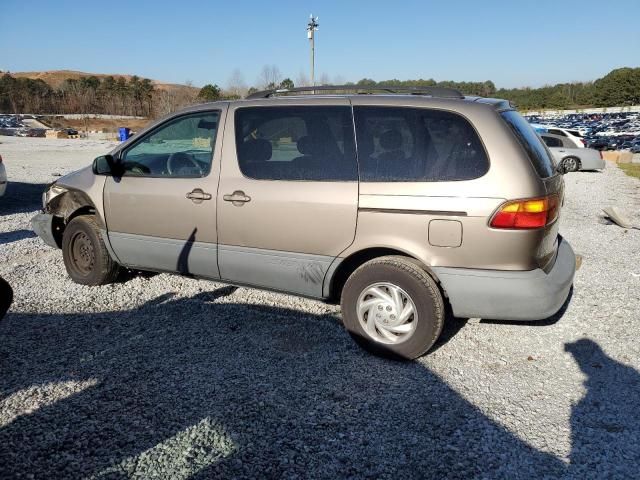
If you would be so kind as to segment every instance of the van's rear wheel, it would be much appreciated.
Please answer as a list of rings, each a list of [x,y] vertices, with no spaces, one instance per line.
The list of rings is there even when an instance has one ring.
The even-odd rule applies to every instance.
[[[106,248],[98,226],[94,218],[90,216],[80,216],[73,219],[67,226],[64,232],[62,242],[62,249],[64,264],[69,275],[76,283],[93,286],[102,285],[113,282],[117,278],[119,271],[119,265],[113,261]]]
[[[412,359],[420,356],[431,348],[441,333],[444,321],[444,303],[438,287],[430,275],[415,262],[410,259],[402,257],[388,256],[372,260],[359,267],[348,279],[343,289],[341,301],[342,314],[344,325],[355,340],[366,349],[376,354]]]

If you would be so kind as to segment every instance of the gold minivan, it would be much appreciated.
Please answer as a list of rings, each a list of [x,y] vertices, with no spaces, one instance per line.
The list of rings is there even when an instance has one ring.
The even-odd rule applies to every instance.
[[[564,192],[563,177],[554,167],[548,150],[526,121],[504,100],[464,96],[455,90],[430,87],[406,89],[375,87],[376,93],[354,86],[306,88],[260,92],[245,99],[193,106],[157,121],[88,167],[59,179],[43,193],[44,211],[32,220],[33,229],[47,244],[61,249],[66,269],[74,282],[97,286],[113,281],[122,267],[172,273],[289,293],[341,303],[344,325],[359,343],[373,352],[415,359],[431,348],[442,330],[447,303],[455,316],[516,320],[545,319],[558,311],[568,297],[575,271],[575,256],[568,242],[557,233]]]

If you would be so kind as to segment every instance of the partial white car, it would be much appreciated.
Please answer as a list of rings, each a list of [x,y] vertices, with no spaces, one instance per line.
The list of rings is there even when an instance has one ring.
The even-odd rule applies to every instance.
[[[5,194],[7,183],[7,176],[5,167],[2,160],[2,158],[0,155],[0,196],[2,196]]]
[[[547,133],[558,136],[568,138],[572,143],[574,145],[573,148],[585,148],[585,143],[583,139],[582,135],[578,130],[574,129],[569,129],[561,128],[553,126],[545,126]]]
[[[573,146],[573,142],[566,137],[547,133],[540,133],[541,137],[553,155],[556,165],[562,165],[565,172],[572,172],[580,170],[600,170],[605,168],[606,163],[602,156],[602,152],[591,148],[577,148]]]

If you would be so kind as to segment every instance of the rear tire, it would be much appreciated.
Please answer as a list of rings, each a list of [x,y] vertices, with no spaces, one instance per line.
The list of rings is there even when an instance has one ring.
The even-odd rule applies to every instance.
[[[430,349],[439,337],[443,327],[445,312],[443,299],[436,283],[431,276],[412,259],[396,256],[386,256],[369,261],[354,271],[345,284],[342,292],[341,303],[343,322],[346,328],[357,343],[374,354],[404,359],[413,359],[422,355]]]
[[[106,247],[95,219],[91,216],[80,216],[73,219],[67,226],[63,234],[62,247],[63,259],[67,272],[74,282],[85,285],[96,286],[111,283],[117,278],[120,268],[118,264],[112,259]]]
[[[565,172],[575,172],[579,170],[580,168],[580,161],[578,158],[574,157],[567,157],[563,159],[563,164]]]

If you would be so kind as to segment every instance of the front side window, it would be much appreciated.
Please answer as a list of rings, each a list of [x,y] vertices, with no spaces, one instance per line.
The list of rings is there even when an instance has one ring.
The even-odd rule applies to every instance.
[[[281,107],[250,107],[238,109],[235,114],[235,127],[238,164],[244,176],[260,180],[350,181],[357,181],[357,165],[351,111],[349,107],[333,106],[299,106],[293,107],[283,106]]]
[[[488,171],[489,163],[486,153],[476,132],[467,120],[455,113],[432,109],[399,107],[374,107],[363,106],[354,108],[360,179],[365,182],[394,182],[447,181],[468,180],[481,177]]]
[[[182,116],[171,120],[150,132],[122,154],[121,158],[126,176],[142,176],[188,178],[194,178],[206,176],[210,171],[220,115],[219,111],[213,112],[209,111],[200,113]]]

